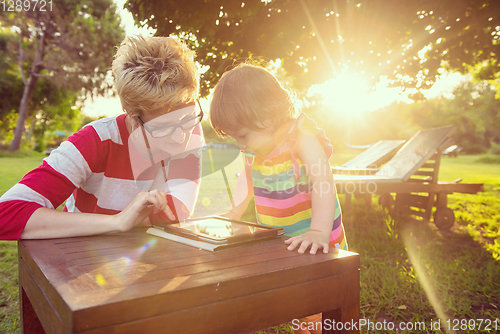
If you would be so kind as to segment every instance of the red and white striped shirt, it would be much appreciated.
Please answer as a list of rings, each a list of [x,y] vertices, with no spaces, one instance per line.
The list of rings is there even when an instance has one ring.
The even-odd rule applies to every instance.
[[[121,211],[141,192],[152,186],[153,180],[139,181],[135,180],[131,165],[129,149],[129,135],[125,122],[125,114],[120,116],[103,119],[91,123],[70,137],[48,156],[41,165],[27,174],[0,198],[0,240],[18,240],[28,220],[35,210],[41,207],[54,209],[66,201],[64,211],[106,214],[115,214]],[[178,157],[173,157],[166,166],[167,172],[165,187],[169,207],[178,219],[187,218],[193,211],[198,193],[201,173],[200,157],[195,150]],[[202,129],[199,123],[191,134],[202,138]]]

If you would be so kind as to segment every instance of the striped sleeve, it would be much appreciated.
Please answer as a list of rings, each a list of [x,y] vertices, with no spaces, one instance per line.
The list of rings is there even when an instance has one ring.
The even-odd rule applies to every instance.
[[[91,165],[97,163],[97,145],[100,141],[93,127],[86,127],[61,144],[59,148],[53,151],[49,157],[45,158],[41,165],[27,174],[15,185],[0,197],[0,240],[18,240],[27,222],[35,210],[42,207],[53,209],[62,204],[71,194],[77,188],[88,178],[91,172]]]

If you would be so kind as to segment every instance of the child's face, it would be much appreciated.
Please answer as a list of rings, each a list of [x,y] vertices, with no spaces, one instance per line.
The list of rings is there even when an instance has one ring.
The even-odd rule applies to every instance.
[[[276,137],[274,129],[269,127],[264,128],[266,129],[258,130],[254,130],[246,128],[243,128],[238,131],[227,133],[237,141],[238,147],[246,152],[252,152],[258,155],[264,156],[268,154],[273,150],[276,145]]]

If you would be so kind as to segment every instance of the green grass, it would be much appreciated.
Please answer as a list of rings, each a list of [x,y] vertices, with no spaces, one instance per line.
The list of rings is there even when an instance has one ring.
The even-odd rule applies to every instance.
[[[456,158],[443,157],[439,179],[448,182],[462,177],[463,182],[485,182],[485,192],[476,195],[452,194],[448,196],[448,206],[454,209],[457,223],[450,232],[441,232],[432,224],[418,223],[403,219],[395,220],[385,211],[377,207],[370,210],[366,209],[362,199],[353,201],[353,218],[344,222],[351,251],[359,252],[361,259],[361,317],[374,322],[415,323],[422,321],[427,324],[441,317],[441,325],[445,324],[446,319],[500,319],[500,231],[500,165],[480,156],[460,156]],[[17,250],[15,242],[1,241],[0,246],[0,333],[19,333],[19,308],[17,266]],[[196,208],[196,215],[216,214],[228,210],[230,202],[221,172],[218,171],[204,178]],[[0,171],[3,176],[0,182],[0,194],[17,182],[25,172],[41,163],[41,158],[0,158]],[[233,190],[237,174],[243,167],[242,159],[237,159],[225,168],[229,184]],[[293,333],[289,323],[263,330],[257,333]],[[354,155],[347,153],[333,156],[330,163],[340,165]],[[251,204],[243,218],[249,220],[254,219]],[[419,331],[414,330],[401,333],[440,333],[440,331],[423,330]],[[476,330],[460,330],[456,333],[480,333]],[[385,331],[370,331],[363,327],[362,333],[380,333]]]
[[[448,206],[454,210],[457,224],[455,225],[461,232],[469,235],[485,249],[492,254],[493,257],[500,262],[500,163],[492,163],[495,159],[473,156],[460,156],[457,158],[446,158],[440,172],[440,180],[450,181],[458,178],[462,178],[464,182],[473,182],[484,183],[485,192],[476,195],[466,194],[452,194],[448,196],[449,202]]]
[[[25,174],[36,167],[41,164],[43,157],[15,157],[13,158],[0,158],[0,195],[6,191],[22,178]]]
[[[19,295],[17,264],[17,245],[15,241],[0,241],[0,333],[19,333]],[[2,194],[20,180],[24,174],[41,164],[43,156],[27,157],[18,156],[13,156],[0,158],[0,175],[3,175],[0,179],[0,194]]]
[[[19,333],[19,290],[18,283],[17,260],[17,247],[16,242],[10,241],[0,241],[0,333]]]

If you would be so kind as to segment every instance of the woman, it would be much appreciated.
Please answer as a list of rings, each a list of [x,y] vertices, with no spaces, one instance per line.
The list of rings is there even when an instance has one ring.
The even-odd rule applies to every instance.
[[[198,96],[199,80],[193,52],[182,42],[174,38],[133,36],[125,38],[118,50],[112,65],[116,88],[126,114],[93,122],[64,141],[40,166],[26,175],[21,181],[0,197],[0,239],[34,239],[79,236],[131,230],[134,226],[151,224],[148,218],[173,220],[187,218],[193,210],[199,188],[200,160],[196,150],[202,145],[203,139],[200,121],[204,114],[195,108],[195,102]],[[53,210],[67,200],[63,211]]]

